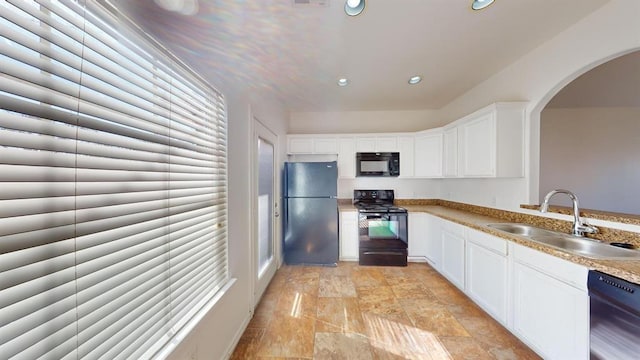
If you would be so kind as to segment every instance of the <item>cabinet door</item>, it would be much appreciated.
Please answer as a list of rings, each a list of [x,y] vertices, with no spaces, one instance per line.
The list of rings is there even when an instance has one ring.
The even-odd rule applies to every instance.
[[[464,291],[465,283],[465,241],[464,236],[453,232],[446,226],[442,228],[442,274],[450,280],[455,286]]]
[[[374,137],[357,137],[356,140],[356,151],[359,152],[375,152],[376,150],[376,138]]]
[[[427,242],[428,232],[427,228],[428,224],[427,214],[417,212],[408,214],[408,254],[409,258],[415,258],[411,260],[425,260],[427,249]]]
[[[355,154],[355,142],[353,138],[339,138],[338,141],[338,174],[339,178],[344,178],[351,179],[355,178],[356,169]]]
[[[377,137],[376,140],[375,151],[380,152],[398,152],[398,140],[396,136],[384,136],[382,137]]]
[[[339,230],[340,238],[340,260],[347,261],[357,261],[359,257],[358,228],[358,213],[355,211],[340,211],[340,226]]]
[[[313,151],[313,139],[309,137],[297,137],[290,136],[288,139],[288,154],[311,154]]]
[[[442,176],[442,133],[435,133],[416,136],[415,141],[415,177],[438,177]]]
[[[427,214],[426,221],[426,244],[425,255],[429,264],[437,270],[441,272],[442,258],[442,227],[440,218]]]
[[[469,231],[466,246],[466,274],[465,283],[467,295],[475,301],[480,306],[502,324],[506,326],[507,318],[508,261],[506,256],[495,252],[471,240],[472,236]],[[495,240],[505,241],[497,238]]]
[[[444,131],[443,136],[443,143],[444,141],[443,150],[443,175],[446,177],[454,177],[458,175],[458,132],[457,128],[453,127]]]
[[[400,177],[414,177],[414,137],[398,137],[398,150],[400,154]]]
[[[338,154],[338,146],[336,138],[314,138],[314,153],[319,154]]]
[[[496,150],[496,130],[495,113],[490,113],[481,116],[474,120],[460,126],[459,131],[461,131],[461,143],[459,147],[461,154],[462,175],[474,177],[495,176]]]
[[[513,269],[514,282],[513,305],[513,331],[545,359],[587,359],[589,355],[589,298],[587,293],[579,290],[548,275],[519,262],[514,262]]]

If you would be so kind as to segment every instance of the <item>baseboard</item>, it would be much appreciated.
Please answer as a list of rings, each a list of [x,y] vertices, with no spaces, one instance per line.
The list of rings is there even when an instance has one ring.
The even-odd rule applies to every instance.
[[[241,326],[234,336],[232,341],[226,351],[224,360],[229,360],[231,357],[241,338],[248,326],[253,315],[253,311],[249,311],[247,315],[243,321]]]
[[[424,263],[428,262],[426,257],[422,256],[408,256],[407,259],[408,262],[413,262]]]

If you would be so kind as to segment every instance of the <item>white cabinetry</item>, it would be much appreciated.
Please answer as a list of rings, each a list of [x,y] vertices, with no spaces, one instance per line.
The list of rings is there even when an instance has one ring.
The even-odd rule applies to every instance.
[[[448,221],[441,221],[442,255],[442,260],[441,273],[455,285],[464,292],[465,286],[465,227]]]
[[[524,173],[524,133],[525,103],[496,103],[475,112],[457,121],[458,141],[458,174],[463,177],[522,177]]]
[[[508,270],[507,245],[506,241],[497,237],[468,228],[467,232],[466,255],[466,294],[503,325],[507,324],[508,309],[507,305],[508,291]]]
[[[340,237],[340,252],[339,259],[343,261],[357,261],[359,257],[358,228],[358,213],[355,211],[340,211],[340,227],[339,231]]]
[[[412,136],[398,136],[398,150],[400,154],[400,177],[413,177],[414,175],[414,137]]]
[[[427,131],[419,133],[415,136],[415,169],[414,171],[415,177],[429,178],[442,176],[443,135],[442,133],[438,128],[437,130]]]
[[[443,175],[446,177],[454,177],[458,175],[458,129],[454,127],[443,130]]]
[[[512,331],[545,359],[587,359],[589,355],[589,299],[586,287],[588,268],[527,248],[511,243],[513,251],[513,314]]]
[[[356,169],[355,154],[355,142],[354,138],[348,137],[339,137],[338,140],[338,177],[351,179],[355,178]]]
[[[287,152],[290,154],[338,154],[338,142],[335,136],[290,135],[287,135]]]
[[[357,152],[394,152],[398,151],[398,140],[397,136],[360,136],[356,138],[356,148]]]
[[[408,213],[408,261],[425,261],[427,252],[428,225],[428,216],[426,213],[414,212]]]
[[[443,220],[433,215],[426,214],[426,237],[425,235],[426,244],[425,255],[428,263],[436,270],[441,271],[442,259],[442,246],[443,242],[442,237],[442,225]]]

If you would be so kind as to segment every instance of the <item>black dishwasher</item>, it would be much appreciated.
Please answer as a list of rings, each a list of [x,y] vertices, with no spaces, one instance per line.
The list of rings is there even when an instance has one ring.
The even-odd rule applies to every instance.
[[[589,271],[588,284],[590,300],[590,359],[594,360],[615,359],[640,359],[640,286],[607,274],[594,271]]]

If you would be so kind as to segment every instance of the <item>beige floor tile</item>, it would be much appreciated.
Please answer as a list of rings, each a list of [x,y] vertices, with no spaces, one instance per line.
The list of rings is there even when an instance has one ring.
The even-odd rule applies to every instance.
[[[327,276],[321,276],[319,280],[319,290],[318,297],[356,297],[357,295],[355,286],[353,282],[350,277],[346,276],[334,276],[331,275]]]
[[[357,288],[367,288],[374,287],[387,286],[388,284],[384,275],[380,269],[373,267],[364,266],[364,267],[355,268],[352,272],[352,279],[354,283]]]
[[[368,328],[367,335],[373,349],[374,358],[379,359],[423,359],[427,360],[432,359],[449,359],[449,353],[435,334],[415,327],[413,325],[378,316],[374,314],[362,314]]]
[[[435,299],[435,297],[427,288],[423,283],[419,282],[389,282],[392,284],[391,287],[394,294],[398,299],[417,299],[430,298]]]
[[[361,334],[349,333],[331,333],[317,332],[315,336],[314,358],[319,360],[330,359],[340,360],[344,359],[355,360],[373,360],[368,339]]]
[[[364,333],[365,329],[358,303],[357,298],[318,298],[316,332],[330,332],[353,333]]]
[[[272,322],[267,329],[261,341],[257,351],[257,356],[276,357],[312,357],[314,349],[315,323],[315,319],[311,318],[302,318],[282,317]]]
[[[479,344],[476,340],[471,337],[440,337],[441,342],[443,343],[448,350],[453,360],[484,360],[495,359],[487,352],[484,347]]]
[[[468,297],[426,264],[411,263],[406,267],[384,267],[360,266],[354,262],[341,262],[335,267],[283,266],[276,274],[255,311],[254,316],[232,355],[232,360],[355,359],[397,360],[402,359],[437,360],[462,359],[540,359],[537,355],[472,302]]]

